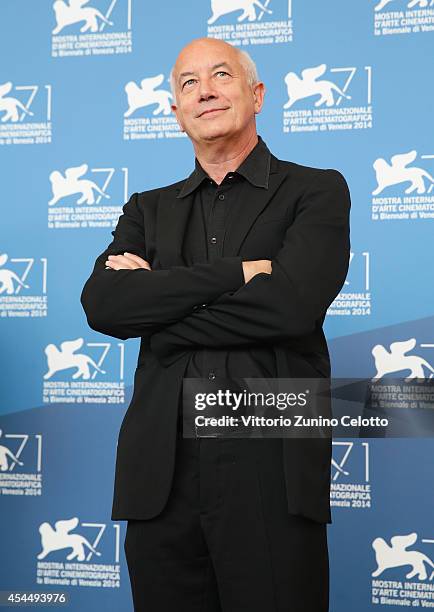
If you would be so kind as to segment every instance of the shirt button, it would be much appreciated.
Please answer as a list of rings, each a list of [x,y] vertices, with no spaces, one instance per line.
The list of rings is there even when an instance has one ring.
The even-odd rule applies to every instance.
[[[218,196],[220,200],[224,200],[225,199],[225,195],[223,194],[219,194],[219,196]]]
[[[210,240],[210,241],[212,244],[216,244],[217,240],[217,238],[216,237],[212,237]]]
[[[208,379],[213,380],[217,377],[216,376],[215,372],[211,371],[210,371],[208,375]]]

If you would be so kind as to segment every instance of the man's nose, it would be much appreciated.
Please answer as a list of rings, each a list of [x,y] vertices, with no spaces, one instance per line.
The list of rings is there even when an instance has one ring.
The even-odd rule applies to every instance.
[[[218,96],[217,92],[212,82],[209,78],[204,78],[200,80],[198,91],[199,96],[199,100],[205,100]]]

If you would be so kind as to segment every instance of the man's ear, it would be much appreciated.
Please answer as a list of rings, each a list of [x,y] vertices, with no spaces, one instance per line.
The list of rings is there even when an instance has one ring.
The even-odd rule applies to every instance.
[[[265,93],[265,86],[263,82],[258,82],[254,85],[253,90],[254,97],[255,103],[255,114],[258,114],[260,112],[263,105]]]
[[[171,108],[175,115],[179,126],[181,131],[181,132],[185,132],[184,125],[183,127],[182,121],[179,116],[178,109],[177,105],[173,104],[171,104]]]

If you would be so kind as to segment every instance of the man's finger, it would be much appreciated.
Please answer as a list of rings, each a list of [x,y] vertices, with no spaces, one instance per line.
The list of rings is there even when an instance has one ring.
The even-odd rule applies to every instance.
[[[128,258],[123,255],[119,254],[120,255],[109,255],[107,259],[112,262],[117,263],[115,264],[121,263],[125,265],[131,266],[132,265],[137,265],[137,262],[133,262],[132,260]]]
[[[105,263],[108,267],[116,270],[121,269],[136,269],[141,268],[151,270],[149,263],[137,256],[137,261],[132,258],[120,254],[118,255],[109,255]]]
[[[106,265],[107,267],[115,270],[124,269],[131,269],[131,270],[139,268],[140,267],[133,263],[127,264],[119,262],[110,261],[106,261]]]
[[[126,252],[125,251],[124,256],[139,264],[140,266],[150,270],[151,268],[150,264],[144,259],[132,253]]]
[[[137,263],[127,258],[122,255],[109,255],[107,260],[106,265],[114,269],[134,269],[138,267]]]

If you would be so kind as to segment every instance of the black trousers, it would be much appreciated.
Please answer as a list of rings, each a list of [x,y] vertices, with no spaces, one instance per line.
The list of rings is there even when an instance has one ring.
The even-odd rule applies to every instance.
[[[282,459],[282,444],[280,439],[252,439],[219,438],[185,439],[178,434],[174,478],[167,505],[159,515],[149,520],[129,520],[124,545],[130,578],[135,612],[327,612],[329,596],[329,563],[327,541],[327,525],[288,513]]]

